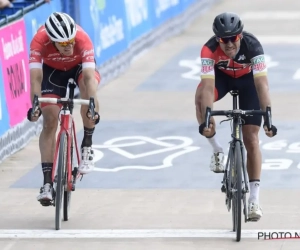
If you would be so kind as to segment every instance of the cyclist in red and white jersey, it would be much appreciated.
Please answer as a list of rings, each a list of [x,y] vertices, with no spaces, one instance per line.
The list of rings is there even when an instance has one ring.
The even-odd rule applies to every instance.
[[[243,24],[238,15],[231,13],[223,13],[215,17],[213,25],[213,32],[216,34],[210,38],[203,46],[201,52],[201,82],[197,88],[195,97],[196,111],[200,134],[206,137],[213,148],[213,153],[211,158],[210,169],[214,172],[219,173],[224,171],[224,151],[222,145],[218,142],[216,134],[215,122],[212,116],[210,128],[205,128],[205,115],[206,107],[212,107],[213,103],[223,98],[231,90],[239,90],[239,105],[240,109],[249,110],[266,110],[266,106],[271,106],[268,83],[267,70],[263,48],[259,41],[254,35],[243,30]],[[256,221],[260,219],[262,215],[262,210],[259,204],[259,192],[261,169],[262,161],[258,135],[262,120],[260,116],[249,116],[243,117],[244,121],[243,128],[243,138],[247,152],[247,167],[250,184],[250,192],[248,212],[249,217],[252,221]],[[267,130],[266,124],[263,125],[266,135],[270,137],[275,136],[277,132],[277,128],[274,125],[270,131]]]
[[[91,40],[87,33],[67,14],[58,12],[54,12],[48,18],[43,26],[39,28],[32,40],[30,46],[30,57],[29,61],[30,69],[31,95],[32,101],[35,94],[44,97],[66,97],[68,79],[73,78],[79,88],[81,98],[88,99],[94,96],[95,102],[96,117],[94,121],[87,118],[88,106],[81,106],[81,114],[84,127],[84,134],[81,146],[81,155],[82,159],[78,169],[80,173],[86,174],[93,170],[94,164],[93,160],[94,154],[92,148],[92,137],[96,124],[100,121],[100,116],[97,111],[99,111],[99,106],[96,94],[97,88],[100,81],[100,75],[96,68],[96,64],[94,56],[94,48]],[[44,178],[43,186],[37,199],[44,205],[47,200],[52,200],[52,182],[51,178],[52,172],[56,138],[56,134],[60,105],[48,104],[41,104],[41,106],[32,118],[30,108],[27,115],[28,120],[35,121],[43,114],[43,128],[39,139],[42,167]]]

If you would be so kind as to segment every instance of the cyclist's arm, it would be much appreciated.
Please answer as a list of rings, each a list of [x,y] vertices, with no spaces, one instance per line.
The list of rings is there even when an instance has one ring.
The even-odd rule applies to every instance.
[[[30,71],[30,81],[31,89],[30,93],[31,97],[31,101],[33,101],[34,95],[37,94],[35,95],[41,96],[41,84],[43,76],[43,73],[41,68],[31,68]]]
[[[265,58],[263,54],[262,54],[252,58],[252,65],[255,85],[259,100],[261,109],[265,111],[267,106],[271,106],[271,102],[269,92],[269,87],[267,73],[267,66],[265,62]]]
[[[35,94],[39,96],[41,96],[41,85],[43,77],[42,66],[42,56],[43,46],[38,40],[35,35],[30,45],[29,67],[30,71],[30,79],[31,91],[30,90],[31,97],[31,101],[33,101],[33,98]]]
[[[85,63],[83,63],[83,67],[82,72],[83,76],[83,80],[86,90],[87,98],[94,97],[95,103],[95,109],[98,113],[99,109],[99,106],[96,95],[98,84],[96,83],[95,72],[95,63],[89,63],[88,62],[89,66],[85,66]]]
[[[98,86],[98,83],[96,83],[95,72],[96,64],[93,44],[89,36],[85,33],[83,33],[84,35],[84,41],[81,45],[82,57],[82,71],[83,79],[86,89],[86,93],[89,97],[87,98],[94,97],[95,103],[95,108],[98,113],[99,109],[99,103],[98,103],[96,94]]]
[[[201,111],[201,121],[204,122],[205,118],[206,108],[208,107],[212,108],[213,107],[214,95],[214,86],[215,84],[214,79],[206,78],[205,78],[201,80],[202,90],[201,90],[199,98],[201,99],[201,106],[199,107]]]
[[[210,50],[210,49],[205,46],[204,45],[201,51],[201,91],[199,92],[199,96],[197,97],[196,104],[201,113],[201,121],[203,122],[205,119],[206,107],[211,107],[212,108],[214,100],[215,79],[214,64],[213,54]],[[200,103],[200,99],[201,101],[201,106]]]
[[[97,85],[95,81],[95,67],[87,67],[82,69],[83,79],[85,85],[87,89],[87,94],[92,97],[94,97],[96,93],[97,89]]]
[[[261,109],[265,111],[267,106],[271,106],[271,103],[269,93],[269,88],[267,74],[267,67],[264,52],[264,50],[260,42],[257,38],[252,37],[251,41],[249,43],[249,57],[251,61],[254,80],[255,85],[259,100]]]
[[[255,86],[258,94],[258,97],[260,102],[260,106],[262,110],[266,110],[267,106],[270,106],[271,108],[271,102],[269,93],[269,89],[268,80],[267,76],[256,76],[258,77],[254,77]]]

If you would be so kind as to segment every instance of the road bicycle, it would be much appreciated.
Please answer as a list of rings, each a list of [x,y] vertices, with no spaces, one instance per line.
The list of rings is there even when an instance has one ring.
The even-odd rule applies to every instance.
[[[32,116],[38,107],[40,102],[43,103],[62,104],[59,116],[59,124],[60,128],[57,137],[52,171],[53,199],[52,201],[43,201],[42,205],[46,206],[53,205],[55,208],[55,229],[58,230],[61,228],[62,214],[63,211],[63,220],[68,222],[70,209],[71,195],[72,191],[75,191],[76,180],[83,177],[78,171],[78,167],[80,163],[80,159],[76,134],[75,123],[72,115],[74,106],[74,104],[83,105],[87,105],[90,107],[88,112],[92,119],[94,119],[95,113],[95,105],[93,96],[89,100],[81,99],[74,99],[74,90],[76,87],[76,83],[71,77],[68,81],[69,95],[68,97],[60,98],[50,98],[34,96],[32,108]],[[75,156],[73,159],[74,148],[75,146]]]
[[[242,206],[242,200],[243,202],[243,212],[245,220],[245,223],[251,220],[248,217],[246,194],[249,193],[249,181],[245,163],[245,151],[242,136],[242,127],[243,121],[242,116],[248,116],[259,115],[264,116],[268,129],[271,129],[272,125],[271,114],[271,108],[267,107],[266,111],[258,110],[243,110],[239,109],[237,104],[239,92],[236,90],[230,92],[233,98],[233,110],[216,110],[212,111],[211,108],[207,107],[205,117],[205,123],[206,129],[209,125],[211,115],[212,116],[226,116],[230,118],[219,122],[221,123],[227,121],[232,121],[233,125],[231,127],[231,135],[232,139],[229,143],[229,151],[224,172],[221,190],[225,195],[225,203],[229,213],[232,206],[233,232],[236,232],[236,241],[240,242],[241,236]]]

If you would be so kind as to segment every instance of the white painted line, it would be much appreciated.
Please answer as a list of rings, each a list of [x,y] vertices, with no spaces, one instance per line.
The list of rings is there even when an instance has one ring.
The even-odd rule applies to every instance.
[[[255,35],[262,44],[262,45],[267,44],[279,44],[283,45],[290,44],[300,44],[300,36],[291,35],[281,36],[271,36],[259,35]]]
[[[244,20],[249,20],[258,21],[265,20],[269,21],[284,20],[300,20],[300,11],[257,11],[253,12],[249,11],[251,12],[246,12],[240,16]]]
[[[234,238],[236,233],[229,230],[206,230],[184,229],[164,229],[126,230],[117,230],[113,229],[111,230],[107,229],[103,230],[61,230],[0,230],[0,239],[15,238],[21,238],[25,239],[34,238],[48,238],[52,239],[59,238],[114,238],[112,239],[121,238]],[[242,230],[241,238],[254,238],[258,239],[258,232],[268,233],[277,232],[287,232],[295,236],[296,232],[300,236],[300,230],[286,230],[281,229],[277,230],[273,229],[267,230]]]

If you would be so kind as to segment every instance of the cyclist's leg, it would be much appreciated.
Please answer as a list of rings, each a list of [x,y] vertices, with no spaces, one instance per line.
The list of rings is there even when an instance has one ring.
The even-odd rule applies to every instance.
[[[207,138],[213,149],[213,153],[211,157],[210,167],[211,171],[218,173],[223,172],[224,170],[224,151],[222,146],[218,141],[216,133],[212,136],[213,137]],[[229,84],[229,76],[217,69],[215,69],[215,83],[214,98],[214,102],[215,102],[221,99],[230,91]],[[201,117],[202,117],[200,108],[199,107],[199,103],[201,106],[201,92],[203,91],[203,87],[200,82],[196,91],[196,95],[195,99],[196,105],[196,115],[199,125],[200,125],[205,121],[202,121]],[[211,121],[213,124],[213,128],[216,129],[215,121],[213,117],[212,116]]]
[[[48,104],[41,103],[41,106],[43,118],[43,126],[42,131],[39,138],[39,145],[41,157],[42,167],[44,177],[43,186],[40,193],[37,198],[38,201],[52,200],[52,172],[55,149],[56,138],[55,137],[58,124],[58,116],[60,109],[60,105]],[[68,78],[66,78],[64,72],[58,71],[44,64],[43,67],[43,78],[41,90],[42,97],[61,97],[65,96],[66,92],[66,86]]]
[[[244,142],[247,152],[247,170],[249,178],[250,185],[249,210],[249,218],[257,220],[262,216],[262,211],[259,205],[259,191],[261,171],[262,159],[261,153],[259,145],[259,137],[258,135],[262,120],[262,117],[258,116],[250,116],[246,117],[243,117],[245,123],[243,126],[243,138]],[[254,83],[253,74],[251,73],[239,79],[240,83],[239,85],[240,93],[239,103],[241,109],[245,109],[250,110],[254,109],[256,110],[260,109],[260,106],[258,97]]]
[[[84,128],[84,134],[83,139],[81,145],[81,160],[78,171],[82,174],[86,174],[92,171],[94,167],[94,153],[92,149],[92,138],[95,127],[95,125],[86,115],[88,110],[88,106],[81,106],[81,114],[83,122]],[[90,98],[91,92],[94,98],[95,102],[95,108],[98,113],[99,111],[99,104],[98,99],[96,94],[98,86],[100,82],[100,74],[96,68],[94,74],[94,79],[93,83],[88,87],[83,78],[82,67],[79,67],[75,78],[80,90],[80,94],[81,98],[88,99]]]

